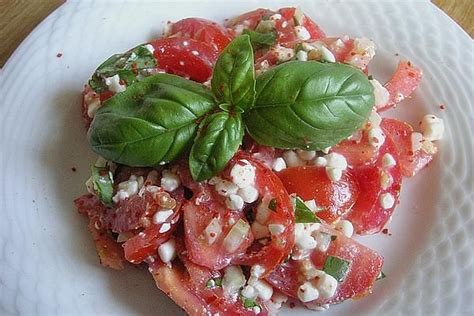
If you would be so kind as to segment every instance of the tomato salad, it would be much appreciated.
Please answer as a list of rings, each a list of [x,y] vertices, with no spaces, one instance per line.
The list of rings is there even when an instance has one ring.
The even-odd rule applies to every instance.
[[[82,114],[91,148],[100,157],[91,167],[92,175],[86,183],[89,193],[74,200],[79,212],[89,218],[89,227],[102,265],[121,270],[125,264],[146,265],[159,288],[190,315],[274,315],[289,298],[311,309],[322,310],[351,298],[360,298],[370,293],[375,281],[382,277],[383,256],[352,239],[353,235],[378,234],[390,220],[400,197],[402,179],[415,175],[433,159],[444,130],[443,120],[430,113],[422,118],[419,133],[407,123],[379,115],[383,111],[396,106],[414,92],[422,77],[422,71],[409,61],[402,60],[389,81],[382,84],[370,75],[369,64],[375,54],[375,43],[370,39],[327,35],[312,19],[296,8],[258,9],[228,20],[224,25],[200,18],[189,18],[169,24],[165,35],[107,59],[94,73],[83,91]]]

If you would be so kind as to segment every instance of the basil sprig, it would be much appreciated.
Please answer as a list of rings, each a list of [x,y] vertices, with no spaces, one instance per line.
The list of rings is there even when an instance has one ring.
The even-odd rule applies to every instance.
[[[115,54],[110,57],[98,67],[91,79],[89,80],[89,84],[94,91],[98,93],[102,92],[108,89],[107,85],[105,84],[104,79],[118,74],[121,80],[125,82],[127,86],[132,84],[137,81],[137,76],[140,71],[156,68],[156,60],[151,51],[147,49],[144,45],[140,45],[122,54]]]
[[[107,205],[112,204],[113,190],[113,176],[111,172],[108,167],[99,167],[92,164],[91,169],[92,179],[93,185],[98,197],[103,203]]]
[[[114,95],[97,111],[88,133],[89,141],[94,151],[108,160],[131,166],[153,166],[174,160],[190,148],[189,165],[192,176],[197,181],[208,179],[222,170],[238,149],[245,130],[259,143],[279,148],[321,149],[334,145],[354,132],[367,118],[374,104],[373,87],[361,71],[350,66],[336,63],[302,62],[295,61],[282,64],[255,78],[254,59],[251,41],[260,35],[251,33],[236,37],[224,50],[217,60],[211,82],[212,91],[202,84],[169,74],[155,74],[140,81],[136,81],[136,70],[157,66],[151,53],[141,46],[121,55],[114,55],[101,65],[91,80],[91,85],[97,92],[104,88],[102,78],[117,74],[126,82],[128,87],[124,92]]]
[[[194,139],[198,128],[197,121],[216,106],[212,93],[202,85],[174,75],[164,74],[156,74],[130,86],[123,92],[112,97],[98,110],[88,131],[88,138],[93,150],[102,157],[115,162],[132,166],[153,166],[165,163],[177,158],[188,148]]]
[[[257,93],[254,107],[244,115],[245,124],[248,132],[258,143],[269,146],[281,148],[299,148],[309,150],[320,150],[336,144],[341,140],[348,137],[366,121],[374,104],[373,88],[364,73],[350,66],[336,63],[323,63],[312,61],[292,61],[277,66],[261,75],[257,80]]]

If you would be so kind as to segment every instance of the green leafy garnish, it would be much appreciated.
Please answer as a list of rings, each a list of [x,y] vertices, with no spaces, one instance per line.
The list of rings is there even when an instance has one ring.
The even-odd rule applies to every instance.
[[[271,199],[268,205],[268,208],[273,211],[275,212],[277,208],[277,202],[275,198],[274,198],[272,199]]]
[[[91,168],[93,185],[96,192],[99,198],[104,204],[108,205],[112,204],[113,190],[113,175],[107,167],[98,167],[94,165]]]
[[[102,157],[115,162],[131,166],[155,166],[175,159],[191,146],[198,128],[198,119],[216,107],[212,93],[202,85],[174,75],[164,74],[156,74],[130,86],[123,92],[109,99],[97,112],[88,132],[89,141],[93,150]]]
[[[382,270],[376,279],[376,281],[379,280],[386,278],[386,275]]]
[[[189,166],[192,177],[197,181],[202,181],[208,179],[218,172],[222,171],[238,149],[242,141],[244,130],[241,117],[239,113],[231,114],[227,112],[217,112],[207,117],[201,124],[198,136],[196,138],[192,147],[189,158]]]
[[[350,262],[344,259],[338,257],[332,256],[328,256],[326,259],[323,269],[323,271],[332,276],[339,282],[342,282],[347,274],[349,270],[350,266]]]
[[[256,87],[257,93],[254,107],[244,114],[246,128],[252,138],[261,144],[279,148],[299,148],[307,150],[320,150],[336,144],[343,139],[348,137],[366,121],[374,104],[373,87],[363,72],[351,66],[337,63],[322,63],[314,61],[293,61],[284,63],[269,70],[258,77]]]
[[[216,277],[218,278],[213,278],[209,279],[206,283],[206,288],[222,287],[222,277]]]
[[[241,294],[240,293],[240,298],[244,307],[246,308],[261,307],[257,304],[256,299],[253,299],[247,298]]]
[[[272,31],[272,32],[263,33],[254,31],[249,29],[245,29],[242,33],[243,34],[249,35],[252,46],[255,48],[269,47],[274,45],[276,42],[277,36],[276,38],[276,33]]]
[[[123,54],[115,54],[109,58],[99,66],[92,77],[89,81],[89,84],[95,92],[99,93],[108,89],[107,85],[105,84],[104,79],[118,74],[121,80],[123,80],[128,86],[137,81],[137,76],[139,72],[148,69],[154,69],[156,66],[156,60],[151,51],[147,49],[144,45],[140,45]]]
[[[319,219],[299,197],[294,198],[295,218],[295,222],[298,223],[318,223],[322,222]]]

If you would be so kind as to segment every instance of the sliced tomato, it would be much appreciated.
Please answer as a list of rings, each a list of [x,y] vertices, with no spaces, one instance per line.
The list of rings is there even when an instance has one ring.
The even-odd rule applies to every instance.
[[[349,166],[356,167],[373,164],[377,158],[379,154],[378,149],[370,144],[367,130],[363,130],[357,139],[344,140],[339,143],[331,148],[331,152],[339,153],[345,157],[347,162]]]
[[[168,37],[174,37],[191,38],[211,46],[218,53],[222,51],[230,42],[232,38],[226,28],[212,21],[200,18],[186,18],[172,24],[170,30]]]
[[[234,27],[238,25],[243,25],[247,28],[251,29],[255,29],[258,24],[262,19],[265,16],[271,15],[275,13],[267,9],[260,8],[255,10],[254,10],[243,14],[233,18],[226,22],[226,27],[230,27],[230,28]]]
[[[324,32],[311,18],[306,15],[304,15],[302,22],[302,26],[303,26],[307,29],[311,36],[312,41],[321,39],[326,37],[326,36]]]
[[[396,161],[397,158],[395,145],[389,137],[386,137],[384,144],[379,148],[377,159],[374,164],[364,165],[352,168],[352,173],[358,183],[359,189],[359,197],[349,213],[344,217],[353,223],[355,231],[359,234],[371,234],[379,232],[389,220],[397,204],[400,192],[402,180],[399,163],[394,166],[389,168],[385,168],[382,161],[385,154],[391,154]],[[394,201],[393,205],[385,209],[383,208],[380,200],[383,194],[389,194],[393,197]]]
[[[88,228],[94,240],[98,256],[102,265],[116,270],[120,270],[124,268],[124,253],[122,247],[115,240],[108,231],[102,224],[101,218],[106,213],[107,209],[93,194],[86,194],[74,200],[75,205],[79,213],[88,216],[89,220]]]
[[[389,99],[388,103],[377,108],[378,111],[382,111],[390,108],[395,106],[403,100],[411,95],[411,94],[418,86],[421,80],[423,74],[421,69],[412,64],[410,61],[404,60],[400,61],[396,70],[389,81],[385,84],[385,88],[389,91]]]
[[[189,78],[198,82],[205,82],[212,76],[212,69],[217,59],[217,52],[210,46],[194,39],[190,38],[163,38],[155,40],[150,43],[155,49],[154,55],[158,63],[157,67],[166,71],[166,72]]]
[[[350,54],[354,46],[354,40],[349,38],[330,37],[326,38],[321,38],[320,41],[323,42],[332,53],[334,55],[337,62],[343,62],[347,59],[350,58]]]
[[[349,269],[342,282],[339,282],[336,292],[333,297],[326,299],[320,298],[307,304],[313,307],[328,304],[335,304],[351,298],[360,298],[368,294],[376,279],[380,273],[383,263],[383,258],[374,251],[345,236],[341,233],[328,226],[323,224],[323,231],[334,236],[327,251],[323,252],[315,249],[309,258],[316,268],[322,270],[325,262],[329,255],[349,261],[350,263]],[[266,278],[268,282],[285,294],[296,299],[298,289],[301,284],[307,280],[301,271],[300,262],[291,259],[287,262],[280,265]]]
[[[413,128],[407,123],[395,119],[385,118],[382,121],[381,126],[385,132],[396,145],[396,151],[400,165],[401,171],[403,176],[411,177],[418,173],[422,169],[427,166],[429,162],[431,162],[433,158],[433,154],[427,153],[424,149],[419,149],[414,152],[413,149],[412,140],[411,136],[413,132]]]
[[[313,166],[304,166],[300,167],[293,167],[285,169],[277,173],[289,194],[295,193],[304,200],[309,200],[314,199],[318,207],[325,209],[317,212],[317,216],[329,223],[333,222],[348,212],[356,201],[358,196],[358,185],[356,181],[353,177],[350,172],[344,172],[342,178],[338,181],[332,182],[327,175],[325,168]]]

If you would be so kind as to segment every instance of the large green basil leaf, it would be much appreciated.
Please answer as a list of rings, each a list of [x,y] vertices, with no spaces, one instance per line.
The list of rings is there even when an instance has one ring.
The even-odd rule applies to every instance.
[[[198,136],[197,136],[189,157],[189,166],[193,179],[197,181],[202,181],[208,179],[222,171],[238,149],[242,141],[244,130],[241,117],[239,113],[217,112],[206,118],[201,124]]]
[[[273,46],[276,42],[277,37],[276,32],[272,31],[266,33],[262,33],[254,31],[249,29],[246,29],[241,33],[249,35],[251,43],[254,48],[262,48],[266,47]]]
[[[219,57],[214,68],[211,83],[212,89],[217,99],[221,103],[225,103],[230,104],[231,109],[233,108],[239,111],[244,111],[252,106],[255,98],[255,82],[254,59],[252,46],[248,35],[241,35],[233,40],[224,50]]]
[[[369,115],[374,103],[373,88],[364,73],[352,66],[336,63],[322,63],[311,61],[295,61],[282,64],[266,72],[257,78],[255,106],[243,116],[248,133],[260,144],[281,148],[297,148],[319,150],[333,145],[346,138],[362,125]]]
[[[152,52],[143,45],[140,45],[122,54],[115,54],[110,57],[98,67],[91,79],[89,80],[89,84],[94,91],[99,93],[108,89],[104,81],[105,78],[114,76],[114,75],[118,74],[121,80],[125,82],[127,86],[137,81],[137,76],[144,70],[156,68],[156,60],[154,57]]]
[[[152,166],[168,162],[178,157],[192,142],[196,134],[199,119],[216,106],[212,93],[205,86],[177,76],[166,74],[156,74],[130,86],[123,92],[112,97],[97,112],[88,132],[89,141],[93,150],[106,159],[119,163],[132,166]]]

